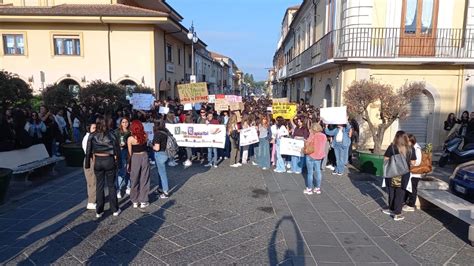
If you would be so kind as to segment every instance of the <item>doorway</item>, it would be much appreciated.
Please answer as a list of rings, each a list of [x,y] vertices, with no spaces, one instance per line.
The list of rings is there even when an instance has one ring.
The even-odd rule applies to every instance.
[[[436,34],[438,16],[439,0],[403,0],[400,39],[400,47],[399,56],[435,56]]]

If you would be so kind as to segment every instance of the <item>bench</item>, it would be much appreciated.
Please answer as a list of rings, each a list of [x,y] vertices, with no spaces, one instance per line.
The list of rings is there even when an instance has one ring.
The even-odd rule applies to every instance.
[[[25,149],[21,149],[3,152],[0,152],[0,167],[4,168],[8,168],[13,170],[13,174],[27,174],[39,168],[64,160],[64,157],[50,157],[44,145],[45,144],[36,144]]]
[[[474,245],[474,204],[471,203],[453,194],[446,190],[441,190],[419,189],[418,192],[418,196],[423,199],[433,204],[458,218],[469,224],[468,238],[472,245]]]

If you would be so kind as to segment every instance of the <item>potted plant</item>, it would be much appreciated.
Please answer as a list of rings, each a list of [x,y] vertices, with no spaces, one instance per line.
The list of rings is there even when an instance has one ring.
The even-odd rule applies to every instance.
[[[373,174],[379,176],[383,175],[383,153],[382,146],[385,133],[388,128],[398,119],[403,119],[407,117],[408,113],[408,104],[426,88],[424,82],[414,82],[405,84],[396,90],[391,85],[385,84],[370,80],[359,80],[352,83],[344,93],[344,102],[347,107],[349,112],[358,115],[368,126],[368,131],[371,135],[374,145],[373,151],[358,151],[358,166],[361,171]]]
[[[5,168],[0,168],[0,204],[2,204],[4,202],[12,176],[13,171],[11,169]]]

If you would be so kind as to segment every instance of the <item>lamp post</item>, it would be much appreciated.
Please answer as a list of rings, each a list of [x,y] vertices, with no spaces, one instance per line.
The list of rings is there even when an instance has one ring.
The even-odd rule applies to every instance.
[[[198,39],[197,34],[194,29],[193,22],[192,24],[187,35],[188,39],[191,41],[192,49],[191,53],[192,57],[191,61],[192,61],[191,71],[191,75],[190,79],[191,83],[197,82],[196,81],[195,72],[195,68],[194,49],[194,44],[198,42]]]
[[[221,59],[220,64],[222,68],[221,69],[221,85],[222,93],[225,94],[224,89],[224,63]]]

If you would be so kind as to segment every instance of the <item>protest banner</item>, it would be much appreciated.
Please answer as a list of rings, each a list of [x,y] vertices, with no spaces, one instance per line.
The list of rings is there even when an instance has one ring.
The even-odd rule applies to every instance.
[[[273,98],[272,101],[274,103],[287,103],[289,102],[288,99],[289,98]]]
[[[208,94],[207,85],[204,81],[199,83],[195,83],[181,84],[177,85],[179,97],[182,104],[190,103],[194,103],[207,102],[208,100]]]
[[[183,108],[185,111],[189,111],[193,109],[193,105],[191,103],[187,103],[186,105],[185,103]]]
[[[208,95],[208,103],[215,103],[216,97],[216,95]]]
[[[272,115],[275,120],[278,116],[282,116],[285,119],[290,119],[294,118],[297,112],[297,105],[293,103],[273,103],[272,106]]]
[[[229,105],[230,110],[233,111],[242,110],[244,109],[244,105],[243,102],[230,102]]]
[[[225,95],[225,99],[230,103],[238,103],[242,102],[242,96],[232,95]]]
[[[215,110],[219,112],[223,111],[227,111],[229,108],[229,103],[223,98],[217,98],[215,101]]]
[[[180,147],[204,147],[223,148],[225,147],[226,131],[225,125],[203,124],[166,124],[166,128],[172,133],[177,142]]]
[[[288,138],[285,138],[285,137],[280,139],[280,148],[281,154],[286,155],[297,156],[301,157],[305,155],[301,153],[304,146],[304,140]]]
[[[347,119],[347,109],[346,105],[341,107],[334,107],[320,108],[320,115],[321,119],[324,123],[329,125],[330,124],[336,125],[343,124],[347,124],[348,120]]]
[[[250,128],[245,128],[240,130],[240,140],[239,145],[241,146],[245,146],[259,142],[259,138],[258,135],[257,130],[255,127],[248,127]]]
[[[168,114],[169,112],[169,108],[167,107],[160,106],[159,109],[159,113],[162,114]]]
[[[151,94],[137,93],[133,93],[132,95],[131,102],[132,106],[133,104],[133,109],[138,110],[150,110],[154,103],[155,99],[153,95]]]

